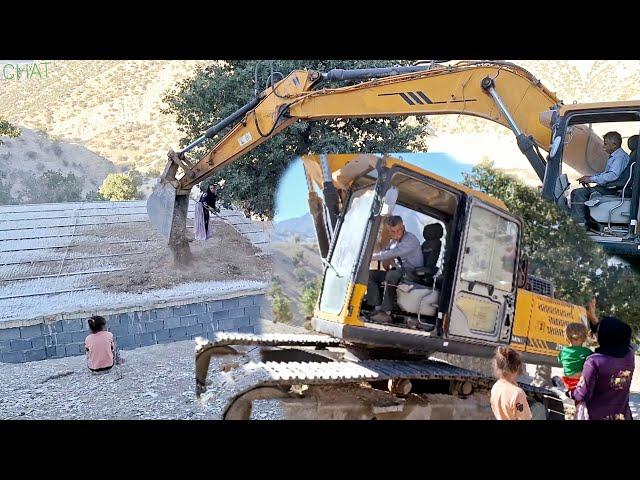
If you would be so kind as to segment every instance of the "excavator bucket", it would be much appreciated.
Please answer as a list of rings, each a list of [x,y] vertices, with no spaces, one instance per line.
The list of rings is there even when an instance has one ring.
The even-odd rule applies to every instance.
[[[147,211],[149,219],[159,233],[168,238],[170,237],[177,198],[176,192],[176,188],[168,182],[159,181],[147,201]]]
[[[187,237],[187,231],[186,224],[189,201],[189,195],[178,195],[175,187],[171,183],[160,180],[147,201],[147,212],[150,220],[159,233],[168,238],[169,245],[174,255],[174,260],[180,264],[188,264],[191,260],[191,253],[189,249],[189,241]]]

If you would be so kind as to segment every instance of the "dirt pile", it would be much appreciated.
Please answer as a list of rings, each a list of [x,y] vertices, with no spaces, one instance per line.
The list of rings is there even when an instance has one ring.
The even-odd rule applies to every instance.
[[[268,279],[271,271],[271,261],[268,256],[260,255],[260,251],[223,220],[213,217],[210,222],[210,227],[214,231],[213,237],[205,241],[191,241],[191,249],[194,259],[190,266],[175,266],[165,238],[158,233],[149,222],[143,222],[133,225],[105,225],[95,228],[90,234],[106,239],[110,242],[128,241],[131,243],[103,245],[100,249],[103,254],[117,253],[126,248],[133,248],[142,254],[123,256],[120,261],[125,268],[107,275],[96,275],[90,280],[97,286],[106,291],[123,292],[136,292],[167,288],[184,283],[204,281],[259,280]],[[192,226],[193,222],[189,220],[187,225]]]

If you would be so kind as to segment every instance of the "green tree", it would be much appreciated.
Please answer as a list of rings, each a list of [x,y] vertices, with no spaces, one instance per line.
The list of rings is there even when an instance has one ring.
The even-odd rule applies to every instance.
[[[295,268],[296,267],[297,267],[304,262],[304,252],[301,250],[297,250],[299,251],[296,251],[292,258],[292,262]]]
[[[556,288],[556,295],[563,300],[584,306],[594,294],[599,294],[598,306],[601,313],[620,316],[637,330],[640,325],[640,305],[632,300],[640,289],[640,276],[629,266],[610,264],[608,256],[600,246],[588,238],[583,231],[574,224],[569,215],[541,197],[535,190],[525,185],[517,179],[494,168],[491,162],[485,161],[474,167],[470,174],[465,174],[464,184],[502,200],[510,211],[523,219],[523,229],[524,251],[530,260],[530,274],[552,280]]]
[[[322,279],[319,277],[314,280],[308,283],[303,287],[301,295],[301,301],[302,307],[304,314],[308,317],[312,316],[314,311],[317,300],[320,294]]]
[[[91,202],[102,201],[106,200],[98,191],[94,190],[87,192],[85,196],[85,201]]]
[[[22,193],[29,203],[50,203],[71,202],[82,201],[82,195],[83,179],[77,177],[72,173],[65,175],[58,171],[47,170],[40,177],[36,179],[35,184]]]
[[[131,169],[127,173],[131,179],[131,180],[136,187],[137,188],[141,187],[143,182],[143,177],[142,173],[135,169]]]
[[[294,277],[297,281],[302,283],[306,280],[307,276],[307,272],[304,268],[300,267],[296,267],[293,271]]]
[[[0,136],[16,137],[20,135],[20,130],[12,125],[4,119],[0,118]],[[0,146],[3,142],[0,138]]]
[[[139,199],[142,194],[137,190],[141,182],[140,177],[131,172],[126,173],[117,173],[109,174],[105,179],[98,191],[101,196],[111,201],[125,201]]]
[[[628,323],[632,326],[636,335],[640,335],[640,302],[636,301],[640,290],[640,276],[635,269],[629,267],[619,266],[608,266],[601,276],[602,280],[601,287],[597,289],[599,293],[598,302],[598,310],[603,314],[607,314],[619,317]]]
[[[410,125],[401,118],[334,119],[312,122],[298,122],[250,152],[241,159],[217,172],[209,182],[224,180],[224,205],[232,204],[247,214],[256,214],[267,220],[274,217],[274,196],[279,179],[289,164],[296,156],[301,154],[354,152],[363,153],[384,153],[411,150],[424,150],[424,127],[428,122],[427,117],[416,117],[417,125]],[[179,83],[174,90],[166,94],[165,99],[168,106],[163,112],[175,116],[185,136],[180,142],[180,146],[185,146],[203,133],[207,128],[221,120],[249,101],[254,95],[254,77],[256,61],[234,60],[214,64],[201,70],[193,77]],[[285,76],[294,69],[310,69],[325,71],[335,68],[364,68],[376,66],[382,67],[411,63],[407,61],[380,61],[288,60],[276,62],[275,68]],[[193,158],[197,158],[213,145],[209,143],[190,154]],[[259,90],[263,90],[265,79],[261,78]]]
[[[273,297],[272,304],[272,311],[274,315],[274,320],[277,322],[288,323],[292,320],[293,316],[291,309],[291,303],[289,299],[284,294],[280,293]]]

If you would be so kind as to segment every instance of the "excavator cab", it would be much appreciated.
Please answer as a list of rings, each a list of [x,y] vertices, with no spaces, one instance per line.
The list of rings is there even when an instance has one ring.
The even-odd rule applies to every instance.
[[[602,136],[609,131],[616,131],[622,135],[622,148],[629,156],[629,162],[618,178],[604,185],[589,184],[589,197],[585,204],[588,214],[585,220],[591,237],[611,253],[624,255],[630,258],[638,255],[640,243],[637,227],[640,197],[640,175],[636,174],[639,167],[637,147],[640,130],[640,103],[636,101],[565,105],[560,108],[552,125],[553,136],[545,178],[543,192],[554,192],[552,197],[557,203],[562,204],[570,186],[562,172],[567,158],[571,158],[570,166],[585,175],[592,175],[605,171],[608,157],[603,147]]]
[[[312,323],[316,330],[368,348],[408,350],[422,353],[442,349],[443,343],[450,346],[451,354],[476,348],[486,356],[497,344],[510,342],[517,285],[521,230],[520,219],[509,214],[503,203],[395,158],[385,156],[378,158],[374,169],[370,160],[358,172],[350,171],[348,189],[340,188],[341,210],[325,260],[324,277],[320,296]],[[382,324],[371,321],[372,306],[367,303],[367,289],[371,288],[370,277],[380,267],[372,259],[373,252],[382,249],[385,243],[384,218],[390,215],[401,215],[406,229],[423,240],[422,249],[426,263],[423,268],[403,277],[397,288],[396,302],[392,311],[393,324]],[[346,186],[343,170],[349,167],[348,162],[340,161],[341,155],[328,155],[333,166],[344,166],[331,171],[342,187]],[[309,177],[313,177],[313,155],[304,159]],[[318,232],[319,238],[327,232]]]

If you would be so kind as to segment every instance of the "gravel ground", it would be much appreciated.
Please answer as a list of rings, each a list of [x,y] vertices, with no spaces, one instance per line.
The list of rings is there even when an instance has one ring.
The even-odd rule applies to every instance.
[[[212,398],[205,408],[195,401],[194,341],[184,341],[139,348],[121,352],[126,362],[105,373],[94,373],[87,370],[85,356],[71,357],[19,364],[0,363],[0,419],[182,419],[219,419],[229,394],[233,391],[233,384],[218,382],[208,388]],[[262,324],[264,333],[304,333],[304,330],[266,321]],[[255,409],[255,415],[262,419],[279,418],[269,404]],[[229,362],[229,358],[214,358],[211,363],[211,371],[218,370],[222,364]],[[250,350],[243,361],[256,358]]]
[[[219,373],[213,385],[209,385],[207,395],[211,397],[204,407],[195,401],[194,356],[194,341],[185,341],[139,348],[122,352],[126,362],[105,373],[92,373],[86,367],[86,359],[82,356],[56,359],[20,364],[0,364],[0,419],[221,419],[222,410],[234,388],[230,374]],[[252,419],[282,419],[282,414],[276,402],[270,401],[255,401]],[[264,321],[263,326],[264,333],[309,333],[302,329]],[[635,419],[640,419],[640,393],[637,382],[633,383],[632,408]],[[219,370],[223,364],[238,361],[238,357],[212,358],[211,371]],[[250,349],[240,361],[244,362],[256,358],[257,351]]]

